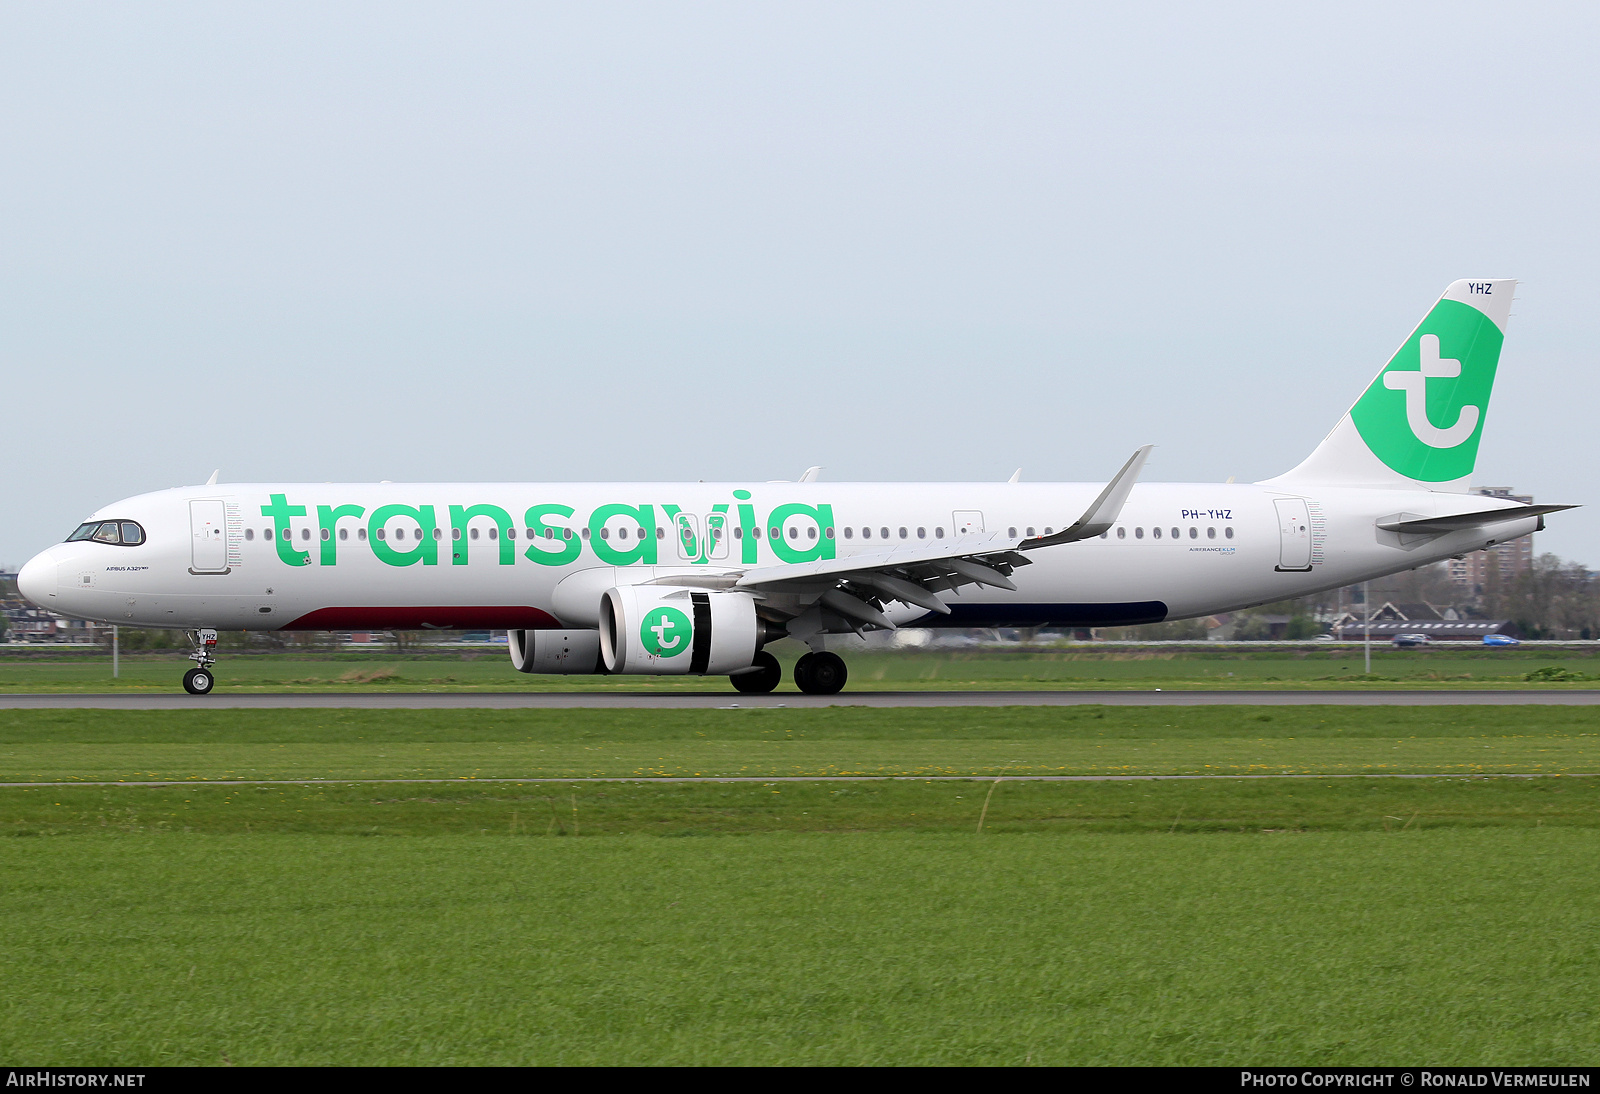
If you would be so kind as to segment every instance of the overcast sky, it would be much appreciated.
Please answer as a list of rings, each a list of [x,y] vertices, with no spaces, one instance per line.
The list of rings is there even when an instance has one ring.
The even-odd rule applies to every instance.
[[[1026,479],[1104,479],[1141,443],[1157,443],[1147,479],[1247,481],[1285,471],[1317,444],[1447,284],[1458,277],[1522,278],[1475,478],[1588,509],[1554,519],[1537,547],[1600,566],[1600,498],[1594,488],[1597,292],[1596,5],[850,4],[41,4],[0,1],[0,363],[6,383],[0,562],[16,566],[108,500],[222,474],[223,480],[776,479],[822,463],[830,479],[1003,479],[1021,464]]]

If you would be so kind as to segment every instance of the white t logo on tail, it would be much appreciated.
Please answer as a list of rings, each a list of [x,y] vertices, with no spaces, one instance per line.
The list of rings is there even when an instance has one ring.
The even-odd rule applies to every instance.
[[[1389,389],[1404,390],[1407,422],[1417,439],[1431,447],[1441,449],[1455,448],[1469,438],[1480,420],[1480,408],[1472,405],[1463,406],[1456,422],[1447,428],[1435,427],[1428,417],[1426,403],[1426,383],[1429,378],[1454,378],[1461,374],[1461,364],[1457,359],[1441,359],[1439,337],[1425,333],[1419,343],[1420,371],[1390,371],[1384,375],[1384,384]]]

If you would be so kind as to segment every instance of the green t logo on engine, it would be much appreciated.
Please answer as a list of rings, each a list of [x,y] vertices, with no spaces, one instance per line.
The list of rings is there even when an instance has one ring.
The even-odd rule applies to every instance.
[[[656,607],[647,612],[640,629],[640,638],[646,650],[652,655],[665,658],[675,657],[689,650],[692,643],[693,628],[690,619],[681,611],[668,607]]]

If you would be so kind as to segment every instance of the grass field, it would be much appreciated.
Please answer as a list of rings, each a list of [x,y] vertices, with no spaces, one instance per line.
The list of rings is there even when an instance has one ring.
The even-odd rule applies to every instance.
[[[1600,874],[1593,870],[1600,834],[1585,828],[1297,834],[768,834],[687,839],[138,834],[4,840],[0,850],[7,992],[0,999],[0,1052],[27,1064],[739,1064],[1217,1064],[1591,1064],[1600,956]]]
[[[1600,710],[1588,707],[1354,707],[1240,708],[1040,707],[896,709],[628,710],[390,710],[0,711],[0,783],[53,780],[470,778],[869,775],[988,775],[1530,773],[1600,772]]]
[[[1232,647],[1222,650],[1068,647],[1053,649],[950,651],[856,651],[841,649],[851,669],[849,690],[1174,689],[1600,688],[1600,650],[1443,648],[1374,651],[1372,675],[1363,674],[1362,650],[1346,648],[1252,649]],[[730,692],[728,681],[720,677],[543,677],[514,672],[505,653],[470,651],[458,653],[223,654],[217,668],[218,691],[240,693],[286,691],[559,691]],[[0,692],[61,692],[174,691],[188,663],[179,654],[144,654],[122,658],[120,677],[112,678],[109,656],[49,656],[23,648],[0,647]],[[782,692],[795,690],[786,669],[802,650],[785,641],[772,647],[786,667]],[[1528,680],[1528,674],[1548,669],[1557,678]]]
[[[386,711],[0,712],[0,762],[14,779],[288,775],[326,780],[304,785],[34,786],[0,788],[1,1058],[16,1064],[730,1063],[1589,1064],[1600,1029],[1600,777],[1487,778],[1481,770],[1596,770],[1599,713],[1587,708],[1239,708],[1215,707],[706,711]],[[1370,771],[1423,762],[1459,777],[1072,782],[473,782],[491,772],[512,780],[629,768],[827,771],[871,765],[984,775],[1044,767],[1132,771],[1276,767],[1288,757],[1310,771]],[[352,783],[361,777],[449,776],[440,783]]]

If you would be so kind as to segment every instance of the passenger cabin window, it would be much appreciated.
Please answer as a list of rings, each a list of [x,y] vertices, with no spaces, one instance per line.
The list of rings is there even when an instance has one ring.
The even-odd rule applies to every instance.
[[[1017,529],[1014,527],[1008,527],[1008,538],[1017,538]]]
[[[1231,526],[1224,529],[1225,538],[1230,539],[1234,538],[1234,531]]]
[[[882,527],[880,530],[880,538],[886,539],[890,538],[890,533],[888,527]]]
[[[1159,526],[1152,529],[1152,537],[1158,539],[1162,538],[1162,530]]]
[[[1026,530],[1026,535],[1029,537],[1034,537],[1036,533],[1035,532],[1035,527],[1029,526]]]
[[[1136,527],[1134,535],[1136,539],[1140,539],[1144,538],[1144,531],[1142,527]]]
[[[1207,532],[1207,539],[1216,539],[1216,529],[1213,527],[1208,527]]]
[[[926,531],[925,527],[917,527],[917,538],[922,539],[926,539]]]
[[[1176,527],[1172,527],[1170,531],[1171,536],[1174,540],[1180,538],[1180,529]]]
[[[1117,538],[1125,540],[1127,531],[1125,526],[1119,526],[1117,529]]]
[[[246,541],[253,541],[255,537],[253,528],[246,528],[244,534]]]
[[[862,537],[869,540],[872,536],[872,532],[869,526],[862,529]]]
[[[1198,529],[1192,525],[1189,530],[1189,536],[1192,540],[1198,538]]]
[[[845,527],[843,531],[845,540],[853,538],[853,529],[850,527]]]
[[[939,539],[943,539],[944,533],[942,527],[935,527],[935,538]]]

